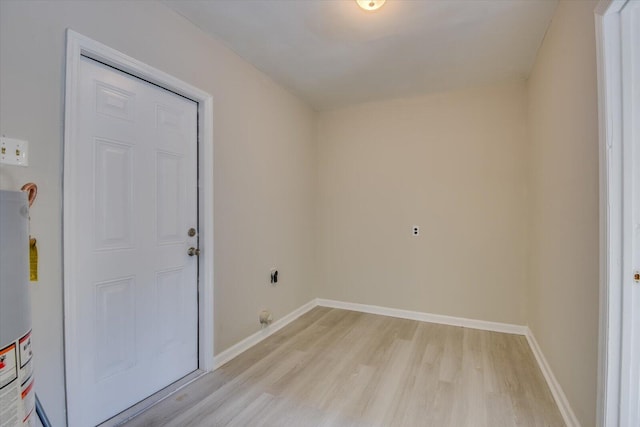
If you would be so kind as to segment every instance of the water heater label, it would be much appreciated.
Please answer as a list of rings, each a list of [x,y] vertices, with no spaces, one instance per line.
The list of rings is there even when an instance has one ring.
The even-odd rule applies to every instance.
[[[35,418],[33,414],[35,407],[35,395],[32,365],[31,330],[16,341],[0,349],[0,427],[29,426],[35,425]]]
[[[17,378],[16,355],[16,346],[13,342],[12,344],[0,350],[0,389],[4,388],[7,385],[13,381]]]
[[[0,426],[13,426],[18,425],[20,396],[17,378],[17,357],[16,344],[15,342],[0,350]]]
[[[33,378],[30,378],[21,388],[21,397],[23,412],[22,410],[23,418],[23,426],[31,425],[35,425],[35,420],[32,416],[35,409],[35,392],[33,388]]]
[[[31,330],[19,340],[20,345],[19,350],[20,348],[20,365],[22,369],[31,359],[32,355]]]

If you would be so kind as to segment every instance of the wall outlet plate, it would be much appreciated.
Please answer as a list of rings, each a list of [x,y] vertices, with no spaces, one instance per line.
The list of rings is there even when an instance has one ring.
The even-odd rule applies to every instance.
[[[4,164],[18,166],[28,166],[28,141],[2,137],[0,139],[0,164]]]
[[[420,227],[417,225],[413,225],[412,228],[412,235],[414,236],[418,236],[420,232]]]

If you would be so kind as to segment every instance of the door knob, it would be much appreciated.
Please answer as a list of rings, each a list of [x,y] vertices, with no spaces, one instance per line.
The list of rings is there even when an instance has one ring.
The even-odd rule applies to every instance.
[[[200,249],[198,248],[190,247],[188,250],[188,255],[191,256],[199,256],[200,254]]]

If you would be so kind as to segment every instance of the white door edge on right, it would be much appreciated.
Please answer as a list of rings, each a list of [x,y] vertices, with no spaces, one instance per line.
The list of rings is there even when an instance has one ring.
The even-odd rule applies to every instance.
[[[622,316],[621,381],[620,426],[640,426],[640,282],[635,280],[634,274],[640,271],[640,1],[628,1],[620,12],[621,24],[622,90],[623,128],[622,136],[623,154],[623,209]]]

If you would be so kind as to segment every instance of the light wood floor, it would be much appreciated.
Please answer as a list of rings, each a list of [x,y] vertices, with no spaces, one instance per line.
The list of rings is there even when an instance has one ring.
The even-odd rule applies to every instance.
[[[561,416],[525,338],[520,336],[401,319],[342,310],[318,307],[212,373],[205,376],[126,424],[130,427],[143,426],[420,426],[446,427],[481,426],[491,427],[512,426],[564,426]]]

